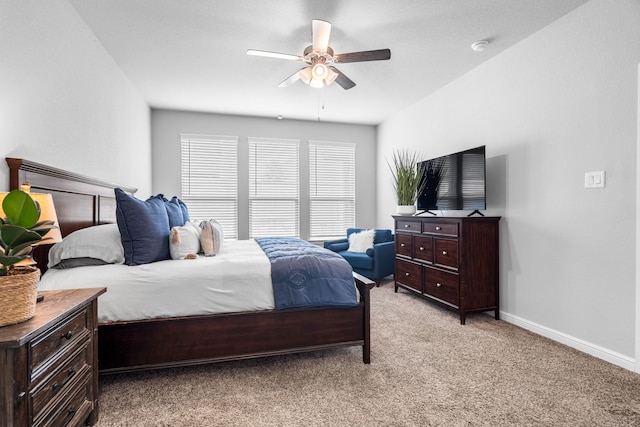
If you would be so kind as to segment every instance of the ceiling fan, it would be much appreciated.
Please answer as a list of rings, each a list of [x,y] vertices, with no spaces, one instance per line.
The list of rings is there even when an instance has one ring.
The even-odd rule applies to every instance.
[[[302,56],[297,55],[250,49],[246,53],[250,55],[267,57],[304,62],[308,65],[297,71],[282,82],[278,87],[286,87],[301,79],[305,83],[312,87],[321,88],[332,84],[335,80],[345,91],[357,85],[353,81],[331,64],[360,62],[382,60],[389,60],[391,55],[390,49],[384,49],[337,54],[333,50],[329,45],[329,41],[331,29],[331,23],[321,20],[312,20],[312,45],[305,48]]]

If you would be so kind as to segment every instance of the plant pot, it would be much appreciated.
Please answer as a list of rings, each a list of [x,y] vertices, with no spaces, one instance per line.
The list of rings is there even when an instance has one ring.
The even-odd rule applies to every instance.
[[[398,205],[397,207],[397,211],[396,211],[398,215],[411,215],[415,214],[416,210],[416,209],[415,205]]]
[[[36,268],[26,268],[22,269],[15,269],[13,274],[6,276],[0,276],[0,327],[19,323],[31,319],[35,313],[37,294],[37,284],[40,278],[40,270]]]

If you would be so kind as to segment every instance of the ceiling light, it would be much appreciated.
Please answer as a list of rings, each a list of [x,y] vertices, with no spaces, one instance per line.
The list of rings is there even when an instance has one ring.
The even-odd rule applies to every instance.
[[[472,44],[471,47],[474,51],[478,52],[482,52],[488,46],[489,42],[485,40],[481,40]]]

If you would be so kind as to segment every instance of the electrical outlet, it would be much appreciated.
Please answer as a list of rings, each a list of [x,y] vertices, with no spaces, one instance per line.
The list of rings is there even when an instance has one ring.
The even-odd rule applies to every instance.
[[[589,189],[592,188],[605,188],[605,171],[596,171],[594,172],[585,172],[585,188]]]

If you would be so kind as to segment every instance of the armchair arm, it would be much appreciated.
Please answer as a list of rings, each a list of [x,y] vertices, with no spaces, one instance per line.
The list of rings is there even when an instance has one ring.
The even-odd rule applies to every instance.
[[[395,251],[394,240],[373,245],[374,273],[376,278],[382,278],[394,273],[394,267]]]
[[[349,243],[347,238],[342,238],[344,239],[339,239],[335,240],[327,241],[324,242],[324,248],[328,249],[335,252],[338,252],[347,250],[349,246]]]

